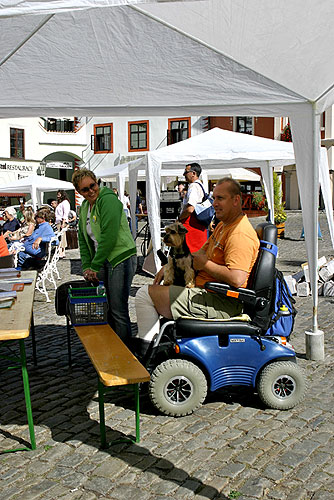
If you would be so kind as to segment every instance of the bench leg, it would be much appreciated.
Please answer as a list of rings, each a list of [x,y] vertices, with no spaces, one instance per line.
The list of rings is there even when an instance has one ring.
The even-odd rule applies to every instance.
[[[36,449],[36,444],[32,412],[31,403],[29,383],[26,360],[26,355],[24,339],[19,339],[20,357],[4,355],[0,357],[15,363],[15,367],[14,365],[8,368],[9,369],[21,367],[24,391],[29,432],[30,436],[30,447],[26,446],[12,449],[0,450],[0,454],[13,452],[20,451],[28,451]]]
[[[98,378],[98,390],[99,406],[100,428],[100,434],[101,448],[103,449],[113,444],[128,442],[133,443],[140,443],[140,408],[139,383],[133,384],[134,388],[135,398],[135,422],[136,436],[135,440],[127,437],[115,440],[108,443],[107,444],[106,437],[105,412],[104,411],[104,395],[106,389],[102,382]]]
[[[72,365],[71,350],[71,326],[70,321],[68,316],[66,316],[67,326],[66,324],[67,330],[67,341],[68,355],[68,359],[69,367],[73,366]]]
[[[31,449],[34,450],[36,449],[36,445],[33,420],[31,404],[29,382],[26,361],[26,357],[24,340],[20,338],[19,344],[20,342],[20,350],[22,369],[22,374],[24,389],[25,398],[27,415],[29,430],[30,435]]]
[[[34,366],[37,366],[37,359],[36,344],[35,331],[34,318],[33,314],[32,314],[30,330],[32,341],[33,360]]]
[[[106,438],[105,415],[104,408],[104,386],[98,378],[98,391],[99,405],[100,427],[100,432],[101,448],[105,448],[107,447]]]
[[[134,383],[135,401],[135,412],[136,432],[136,443],[140,443],[140,406],[139,389],[139,385],[137,382],[135,385]]]

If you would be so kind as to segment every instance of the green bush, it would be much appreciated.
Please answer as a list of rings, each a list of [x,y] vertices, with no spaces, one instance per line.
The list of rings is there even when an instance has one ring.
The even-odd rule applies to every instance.
[[[273,175],[274,202],[274,223],[278,224],[286,221],[287,217],[285,210],[285,204],[282,200],[281,180],[280,179],[276,172],[274,172]],[[258,208],[263,210],[268,213],[268,206],[264,191],[262,188],[262,191],[256,191],[252,193],[252,201],[254,205]]]

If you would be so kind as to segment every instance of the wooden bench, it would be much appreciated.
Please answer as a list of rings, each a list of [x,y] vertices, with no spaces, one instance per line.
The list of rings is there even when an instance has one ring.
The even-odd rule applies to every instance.
[[[90,325],[88,326],[73,326],[82,343],[98,374],[98,388],[99,406],[101,447],[105,449],[108,445],[123,442],[134,442],[138,443],[140,440],[140,422],[139,399],[139,383],[150,381],[150,375],[144,367],[125,345],[109,325]],[[108,388],[123,385],[133,385],[135,394],[135,409],[136,439],[126,438],[113,441],[107,444],[106,437],[105,417],[104,408],[104,395]]]

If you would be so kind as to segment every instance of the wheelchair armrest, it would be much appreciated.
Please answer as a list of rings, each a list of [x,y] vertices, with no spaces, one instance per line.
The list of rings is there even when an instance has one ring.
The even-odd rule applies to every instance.
[[[210,282],[206,282],[204,286],[206,289],[220,294],[228,297],[237,299],[247,304],[251,305],[255,305],[257,301],[257,297],[255,291],[253,290],[242,288],[235,288],[223,283]]]

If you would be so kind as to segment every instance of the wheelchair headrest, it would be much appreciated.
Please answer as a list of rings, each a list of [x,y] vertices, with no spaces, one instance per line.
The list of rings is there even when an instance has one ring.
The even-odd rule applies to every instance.
[[[260,240],[268,241],[269,242],[274,244],[277,245],[277,229],[275,225],[269,222],[263,222],[258,225],[255,230]]]
[[[273,286],[276,258],[275,252],[267,251],[266,247],[261,245],[256,263],[253,268],[249,282],[249,287],[257,292],[260,292],[261,296],[270,297]],[[256,227],[256,231],[260,240],[277,246],[277,229],[275,225],[269,222],[263,222]]]

